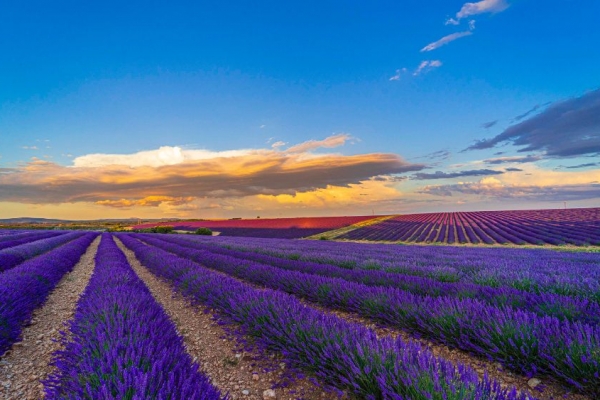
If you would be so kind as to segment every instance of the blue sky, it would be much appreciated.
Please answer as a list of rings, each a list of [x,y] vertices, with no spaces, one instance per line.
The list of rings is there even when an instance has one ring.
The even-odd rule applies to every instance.
[[[568,201],[575,206],[599,206],[600,157],[595,147],[600,141],[600,124],[594,116],[599,109],[596,90],[600,87],[600,30],[596,28],[600,2],[589,0],[575,1],[486,0],[470,3],[462,1],[356,2],[193,2],[104,2],[92,5],[79,2],[17,2],[1,6],[0,23],[0,216],[54,216],[79,218],[85,215],[192,216],[314,215],[407,212],[513,208],[553,208]],[[100,163],[89,155],[134,155],[145,150],[144,160],[173,154],[158,151],[160,147],[179,148],[188,154],[167,162],[168,166],[219,159],[211,168],[234,179],[223,179],[223,188],[206,184],[216,177],[199,176],[176,185],[164,179],[165,165],[152,163],[129,165],[121,159]],[[270,185],[257,175],[247,175],[245,157],[252,158],[251,166],[264,161],[263,172],[277,160],[278,169],[289,171],[291,165],[305,173],[293,175],[289,185]],[[100,191],[82,188],[94,181],[105,182],[105,174],[119,165],[137,170],[126,182],[156,180],[156,184],[128,187],[120,180]],[[303,165],[304,159],[321,160],[323,172],[328,164],[345,165],[330,180],[310,178],[315,165]],[[298,144],[323,142],[289,158],[285,150]],[[47,192],[48,185],[64,188],[65,196]],[[582,140],[583,147],[568,154],[563,150]],[[530,162],[497,159],[530,155]],[[398,157],[391,164],[379,154]],[[182,189],[186,184],[204,189],[197,191]],[[237,187],[241,174],[249,185]],[[229,166],[238,165],[242,170],[232,173]],[[560,118],[570,113],[576,116],[568,121]],[[236,150],[234,157],[221,152]]]

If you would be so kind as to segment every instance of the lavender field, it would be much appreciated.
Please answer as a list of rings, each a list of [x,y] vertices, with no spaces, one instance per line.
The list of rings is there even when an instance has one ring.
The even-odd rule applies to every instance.
[[[353,230],[336,238],[338,239],[374,241],[387,241],[413,243],[480,244],[553,245],[596,246],[600,245],[600,208],[581,208],[577,209],[523,210],[477,212],[465,212],[414,214],[401,215],[372,225]]]
[[[600,397],[600,254],[591,252],[559,252],[541,249],[430,247],[299,240],[126,233],[9,232],[0,236],[0,287],[0,398],[96,399],[285,399],[289,398],[406,399],[595,399]]]

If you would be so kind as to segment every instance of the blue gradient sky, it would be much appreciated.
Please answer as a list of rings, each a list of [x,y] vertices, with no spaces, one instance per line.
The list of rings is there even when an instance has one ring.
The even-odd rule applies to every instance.
[[[552,110],[553,105],[579,98],[583,99],[572,107],[598,107],[594,91],[600,86],[600,31],[597,27],[600,3],[593,0],[571,1],[489,0],[472,3],[484,11],[463,17],[458,25],[444,23],[468,3],[461,1],[356,2],[352,1],[252,2],[105,2],[94,4],[73,1],[41,2],[26,1],[3,4],[0,14],[0,164],[0,202],[0,216],[68,216],[67,206],[76,217],[89,213],[146,216],[247,216],[262,211],[264,215],[360,214],[375,208],[382,213],[463,209],[546,208],[568,201],[580,206],[600,205],[596,184],[600,179],[600,165],[571,168],[600,161],[597,150],[550,156],[543,142],[535,151],[518,152],[524,145],[513,145],[514,137],[493,147],[462,151],[476,142],[500,135],[509,127]],[[373,178],[360,173],[336,181],[311,183],[304,180],[279,192],[274,188],[225,195],[192,193],[183,200],[168,200],[181,195],[144,187],[143,194],[105,192],[46,199],[39,168],[72,167],[75,158],[91,154],[133,154],[166,146],[219,151],[247,149],[269,150],[274,142],[286,143],[276,149],[342,134],[350,135],[341,145],[309,150],[311,154],[367,155],[377,153],[394,154],[428,174],[480,171],[460,178],[416,179],[414,172],[382,167],[376,176],[386,176],[385,187],[369,187],[377,194],[392,188],[396,193],[369,202],[347,200],[341,205],[322,192],[316,202],[276,198],[353,187]],[[533,163],[503,163],[500,169],[480,160],[529,154],[540,157]],[[600,134],[600,124],[592,117],[584,131],[573,129],[593,147]],[[471,33],[432,51],[421,51],[425,46],[455,32]],[[478,184],[485,178],[495,190],[456,190],[458,182]],[[524,171],[485,175],[490,166],[495,171],[518,167]],[[147,206],[140,201],[153,195],[166,197]],[[514,119],[536,106],[540,107],[519,121]],[[21,191],[39,191],[39,196],[18,195]],[[102,176],[105,165],[91,165]],[[578,188],[560,188],[566,183],[578,184]],[[436,63],[418,70],[423,61]],[[481,124],[498,121],[487,130]],[[427,156],[443,150],[444,157]],[[560,129],[568,136],[569,125]],[[550,132],[545,140],[556,140]],[[536,195],[534,186],[544,187]]]

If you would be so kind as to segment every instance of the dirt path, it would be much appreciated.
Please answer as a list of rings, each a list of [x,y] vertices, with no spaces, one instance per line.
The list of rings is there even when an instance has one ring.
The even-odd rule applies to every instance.
[[[179,333],[183,335],[187,350],[194,360],[198,361],[204,373],[210,377],[213,384],[224,393],[228,391],[233,399],[247,399],[252,400],[275,399],[282,400],[302,398],[308,400],[338,398],[332,393],[327,392],[307,379],[292,379],[288,387],[282,388],[276,387],[289,381],[290,373],[277,355],[260,353],[250,350],[244,350],[244,345],[239,342],[234,334],[228,331],[213,318],[210,311],[192,305],[183,297],[173,292],[172,287],[155,276],[142,265],[131,251],[115,238],[118,245],[124,252],[131,266],[148,287],[155,298],[163,307],[175,324]],[[273,393],[277,397],[270,397]],[[269,393],[270,388],[273,392]]]
[[[34,312],[31,324],[23,329],[21,342],[15,343],[0,360],[0,399],[39,399],[43,397],[43,386],[41,382],[49,376],[53,369],[50,365],[53,353],[61,348],[59,331],[64,330],[68,322],[73,316],[78,299],[87,285],[94,268],[94,259],[100,240],[99,236],[92,243],[71,272],[66,274],[50,294],[45,304]]]

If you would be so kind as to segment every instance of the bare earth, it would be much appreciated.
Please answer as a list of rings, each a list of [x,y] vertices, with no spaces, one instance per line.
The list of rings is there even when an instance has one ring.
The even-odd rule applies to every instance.
[[[94,259],[100,240],[99,236],[93,242],[71,272],[65,275],[48,298],[45,304],[34,312],[31,324],[23,329],[21,342],[15,343],[0,360],[0,399],[38,399],[43,398],[43,385],[41,381],[45,380],[54,369],[50,364],[54,352],[61,349],[60,338],[60,331],[66,329],[68,321],[73,317],[77,301],[87,285],[94,268]]]

